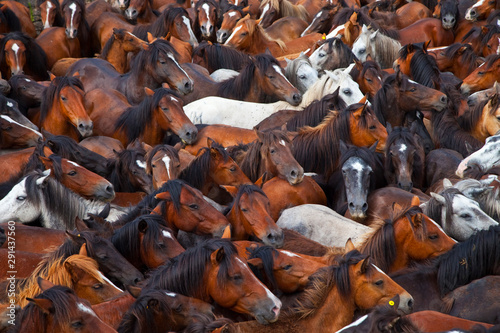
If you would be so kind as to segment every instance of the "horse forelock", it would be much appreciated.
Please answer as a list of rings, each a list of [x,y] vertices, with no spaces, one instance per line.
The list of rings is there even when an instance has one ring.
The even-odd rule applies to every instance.
[[[160,55],[164,55],[166,57],[170,53],[174,56],[175,60],[179,58],[179,54],[172,45],[167,41],[162,39],[158,39],[149,44],[147,49],[140,50],[134,59],[131,64],[131,72],[137,73],[142,73],[145,71],[152,71],[156,66],[156,64]]]
[[[478,58],[477,54],[475,53],[470,44],[455,43],[446,48],[445,53],[445,57],[449,59],[453,59],[458,54],[458,50],[465,48],[465,49],[460,55],[465,66],[468,66],[467,70],[471,73],[477,67],[476,63]]]
[[[185,181],[197,189],[201,189],[205,182],[208,177],[210,170],[211,157],[210,152],[210,148],[201,148],[198,154],[194,160],[183,170],[179,176],[179,178]]]
[[[276,280],[274,274],[274,259],[279,256],[279,252],[273,247],[268,245],[259,246],[254,249],[247,248],[247,250],[250,254],[249,259],[255,258],[259,258],[261,259],[265,276],[269,282],[271,291],[274,291],[278,289]],[[260,274],[260,270],[258,268],[256,272],[252,269],[256,275]]]
[[[363,236],[364,241],[360,247],[360,252],[364,254],[369,255],[374,262],[375,265],[385,272],[388,272],[396,257],[396,243],[394,231],[394,223],[397,219],[386,219],[384,220],[378,217],[376,217],[371,220],[371,230]]]

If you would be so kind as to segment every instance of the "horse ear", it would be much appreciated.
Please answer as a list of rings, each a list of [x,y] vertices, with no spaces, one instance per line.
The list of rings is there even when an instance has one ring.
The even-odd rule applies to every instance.
[[[254,128],[254,133],[258,136],[256,137],[262,141],[263,139],[263,132],[258,130],[259,129]]]
[[[169,192],[161,192],[163,193],[159,193],[155,195],[155,198],[160,200],[171,201],[171,196]]]
[[[347,253],[351,251],[356,250],[356,248],[351,238],[348,238],[347,242],[346,240],[345,249],[345,253]]]
[[[79,255],[88,257],[87,246],[86,248],[86,243],[85,243],[80,247],[79,254]]]
[[[65,231],[67,237],[71,240],[77,244],[81,246],[81,245],[85,243],[86,239],[80,236],[82,235],[78,234],[76,235],[69,231]]]
[[[370,257],[367,257],[358,263],[357,265],[360,265],[360,272],[361,274],[365,274],[366,273],[368,268],[371,263]]]
[[[153,298],[152,298],[148,300],[147,304],[147,308],[151,308],[156,310],[158,309],[159,301],[157,299]]]
[[[219,186],[223,188],[234,198],[235,198],[238,192],[238,188],[235,186],[225,185],[221,185]]]
[[[36,181],[36,185],[41,188],[44,188],[47,184],[48,178],[50,174],[51,169],[46,169],[48,170],[43,171],[41,178],[40,176]]]
[[[268,49],[270,48],[266,48],[265,52],[264,53],[268,55],[271,55],[272,57],[272,54],[270,50]]]
[[[363,67],[363,66],[362,62],[356,59],[354,60],[355,64],[355,67],[359,70],[361,71]]]
[[[353,13],[350,18],[349,21],[354,24],[356,23],[358,14],[356,13],[358,12],[353,12]]]
[[[392,209],[394,212],[399,211],[403,210],[402,209],[402,206],[396,202],[393,202]]]
[[[283,59],[285,60],[287,65],[291,63],[293,61],[291,60],[286,57]]]
[[[138,230],[139,232],[144,234],[147,231],[148,227],[148,223],[144,220],[140,220],[138,226]]]
[[[142,288],[136,286],[126,285],[125,284],[125,288],[130,294],[130,295],[136,299],[139,297],[142,291]]]
[[[366,59],[366,61],[373,61],[373,59],[371,55],[372,54],[367,54]]]
[[[373,40],[371,41],[375,40],[376,37],[379,31],[377,30],[370,35],[370,40]]]
[[[110,203],[107,203],[103,209],[99,212],[98,216],[104,219],[108,217],[110,212]]]
[[[371,152],[375,152],[378,144],[379,142],[379,140],[375,141],[369,148],[369,149]]]
[[[149,44],[147,43],[143,43],[145,44],[141,44],[141,46],[144,50],[148,50],[149,48]]]
[[[436,201],[442,205],[445,205],[446,204],[446,200],[445,199],[442,195],[432,192],[430,194],[435,200],[436,198]]]
[[[345,153],[348,149],[347,145],[346,144],[343,140],[339,140],[339,147],[341,154],[341,155]]]
[[[170,87],[168,83],[164,82],[162,84],[162,88],[169,89],[170,89]]]
[[[417,196],[413,196],[412,200],[411,201],[411,206],[419,206],[420,204],[420,198]]]
[[[497,82],[499,81],[495,81],[494,85],[492,86],[494,87],[496,92],[499,93],[500,93],[500,83]]]
[[[223,239],[231,239],[232,235],[231,237],[231,229],[229,224],[224,230],[223,235],[220,237]]]
[[[55,286],[55,284],[54,284],[48,280],[44,279],[39,276],[37,279],[37,283],[41,290],[44,291],[45,291]]]
[[[362,96],[364,97],[357,103],[363,104],[367,105],[365,104],[367,101],[367,95]]]
[[[453,187],[453,185],[449,179],[448,178],[444,178],[443,181],[443,185],[444,189],[447,189]]]
[[[361,117],[366,106],[366,104],[365,104],[361,107],[360,107],[355,111],[353,113],[354,118],[357,119]]]
[[[51,168],[53,164],[52,160],[51,160],[48,158],[44,156],[38,155],[39,160],[40,160],[47,169],[49,169]]]
[[[154,95],[154,91],[148,87],[144,87],[144,90],[147,96],[152,96]]]
[[[83,220],[77,216],[75,219],[75,225],[77,230],[79,231],[83,231],[90,230]]]
[[[155,39],[151,33],[149,32],[147,32],[147,40],[149,43],[153,43]]]
[[[431,41],[432,40],[427,40],[429,41],[424,42],[423,46],[423,50],[426,54],[427,52],[428,46],[430,45]]]
[[[408,43],[410,44],[407,44],[406,49],[407,47],[407,52],[408,54],[412,53],[414,49],[414,45],[412,43]]]
[[[49,314],[54,310],[52,301],[48,299],[32,298],[26,298],[28,301],[33,303],[37,305],[44,313]]]
[[[73,73],[74,74],[71,76],[76,77],[78,78],[80,75],[79,71],[75,71],[77,72]]]
[[[207,147],[212,148],[213,144],[214,144],[215,140],[211,139],[213,138],[207,137]]]
[[[386,130],[388,134],[389,135],[392,131],[393,130],[392,126],[388,121],[386,124]]]
[[[213,266],[217,266],[223,259],[225,255],[225,251],[223,247],[221,247],[212,253],[210,257]]]
[[[262,18],[255,20],[255,23],[258,25],[260,25],[261,21],[262,23]]]
[[[396,71],[396,83],[399,87],[400,86],[403,78],[402,75],[403,75],[401,71],[400,72],[399,67]]]
[[[49,77],[51,82],[52,81],[57,77],[52,73],[52,72],[48,71]]]
[[[468,154],[469,155],[470,155],[476,151],[474,149],[468,141],[465,141],[465,147]]]
[[[250,14],[249,13],[244,17],[242,17],[244,18],[240,20],[249,19],[250,19]],[[248,7],[249,9],[249,6]]]
[[[74,283],[80,280],[80,277],[86,274],[82,269],[76,266],[71,262],[69,261],[65,261],[64,264],[65,269],[67,270],[70,275],[72,280]]]
[[[263,263],[261,258],[254,258],[250,259],[247,259],[247,264],[253,266],[258,269],[263,269]]]
[[[463,53],[467,50],[467,46],[463,46],[457,51],[458,55],[464,54]]]

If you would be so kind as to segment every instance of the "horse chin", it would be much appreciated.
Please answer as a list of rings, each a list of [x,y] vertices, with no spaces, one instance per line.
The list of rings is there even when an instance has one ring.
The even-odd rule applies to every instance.
[[[257,322],[263,325],[267,325],[273,323],[277,321],[279,317],[280,309],[276,307],[272,310],[272,317],[270,318],[267,316],[262,314],[258,314],[254,316]]]
[[[357,222],[361,222],[365,220],[366,219],[366,215],[365,213],[361,211],[362,212],[356,211],[350,211],[351,217],[351,219]]]
[[[300,175],[302,176],[292,177],[288,177],[287,181],[288,181],[291,186],[300,184],[303,180],[304,179],[304,175]]]
[[[466,95],[470,94],[471,87],[467,84],[462,84],[460,88],[461,92]]]

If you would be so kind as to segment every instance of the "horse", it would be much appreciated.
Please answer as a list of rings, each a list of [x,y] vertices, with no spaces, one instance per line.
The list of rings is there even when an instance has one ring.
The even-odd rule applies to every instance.
[[[81,49],[81,56],[83,57],[91,55],[90,44],[90,29],[86,19],[86,11],[85,2],[81,0],[64,0],[61,4],[61,11],[64,17],[65,23],[65,31],[67,38],[72,39],[78,38]]]
[[[1,19],[1,33],[4,33],[14,31],[20,31],[33,38],[35,38],[37,33],[34,25],[32,19],[32,14],[30,10],[27,6],[23,4],[18,2],[2,1],[0,4],[2,7],[0,11],[2,12],[0,19]]]
[[[438,225],[423,213],[419,206],[420,202],[417,196],[413,198],[411,207],[404,209],[396,203],[393,208],[392,218],[387,219],[377,218],[371,219],[371,225],[372,231],[364,235],[358,246],[360,252],[370,256],[375,264],[386,273],[391,273],[410,266],[413,262],[417,262],[438,256],[450,250],[457,242],[448,236]]]
[[[413,3],[407,3],[394,11],[389,10],[384,12],[381,8],[383,6],[380,4],[374,4],[375,6],[373,9],[369,10],[369,14],[375,22],[382,24],[380,25],[387,24],[395,25],[397,29],[402,29],[407,27],[421,19],[431,17],[432,12],[428,7],[423,4],[419,2]]]
[[[442,25],[444,29],[450,29],[452,30],[456,28],[460,19],[458,4],[457,2],[449,0],[443,0],[438,2],[438,3],[434,9],[433,16],[435,18],[441,19]]]
[[[327,181],[338,167],[340,153],[339,146],[339,139],[360,147],[370,145],[378,141],[377,149],[382,151],[385,147],[387,135],[387,131],[379,121],[371,109],[365,104],[352,104],[344,110],[336,112],[332,112],[324,119],[322,123],[315,127],[303,127],[292,140],[293,153],[295,158],[306,172],[315,172],[322,175]]]
[[[124,74],[130,70],[130,64],[128,58],[129,53],[137,54],[147,43],[130,32],[126,31],[123,29],[113,29],[113,34],[104,46],[99,57],[100,58],[106,60],[113,65],[118,72]]]
[[[183,104],[179,96],[171,89],[159,88],[154,91],[145,87],[146,96],[138,105],[130,106],[120,94],[115,91],[96,89],[85,95],[85,106],[94,125],[95,134],[116,138],[125,146],[137,139],[152,146],[160,144],[169,130],[179,136],[187,144],[195,143],[197,136],[197,129],[186,116],[182,108]],[[112,103],[116,104],[111,113],[108,106]],[[102,102],[106,99],[111,99],[111,103],[106,103],[105,108]]]
[[[159,267],[172,258],[185,251],[174,237],[172,230],[164,225],[165,221],[161,217],[153,215],[143,215],[119,228],[111,238],[111,241],[118,251],[141,272]]]
[[[116,157],[113,159],[108,159],[106,163],[106,167],[108,171],[106,177],[113,185],[116,192],[134,192],[141,191],[149,194],[152,190],[152,182],[150,177],[146,174],[145,153],[142,149],[126,149],[119,152],[115,152]]]
[[[64,19],[61,13],[60,6],[61,8],[59,1],[53,0],[37,0],[37,6],[39,7],[40,11],[41,20],[43,24],[43,29],[49,28],[53,26],[63,27],[65,23]]]
[[[62,244],[66,239],[66,235],[63,231],[59,230],[29,226],[16,222],[14,226],[16,234],[16,238],[19,242],[16,247],[16,250],[26,252],[44,254],[49,250]],[[5,242],[1,247],[5,249],[9,243]],[[0,232],[0,237],[5,235],[5,240],[7,240],[6,234]],[[7,226],[5,226],[6,230]]]
[[[293,60],[289,60],[285,57],[287,64],[285,70],[285,76],[290,82],[294,86],[303,94],[318,80],[318,71],[313,67],[309,58],[302,52],[298,57]]]
[[[226,217],[231,225],[231,238],[234,240],[246,240],[250,237],[255,238],[265,244],[278,248],[282,247],[284,236],[282,230],[276,224],[270,215],[269,200],[264,192],[258,186],[245,184],[238,187],[223,186],[229,192],[230,192],[234,199],[227,207],[224,212]]]
[[[394,62],[398,56],[398,53],[401,47],[401,43],[398,41],[387,36],[376,30],[372,30],[365,25],[363,25],[361,33],[353,44],[352,49],[353,54],[362,62],[366,62],[368,54],[375,61],[378,63],[381,68],[392,68]]]
[[[240,71],[252,61],[251,57],[248,54],[220,44],[211,44],[203,40],[193,51],[193,63],[197,64],[207,69],[211,73],[221,68],[228,69],[232,69],[238,71]]]
[[[185,181],[192,186],[200,190],[205,195],[211,198],[216,197],[219,192],[219,185],[228,185],[235,186],[243,184],[247,184],[251,182],[225,150],[220,144],[208,138],[207,148],[202,148],[198,153],[197,157],[190,163],[188,167],[181,172],[179,178]]]
[[[462,80],[472,73],[475,69],[481,65],[482,61],[473,50],[471,45],[467,44],[456,43],[449,46],[443,50],[442,48],[434,49],[429,49],[428,53],[434,56],[438,67],[441,72],[451,72],[458,78]]]
[[[397,127],[389,131],[388,129],[389,137],[388,135],[385,151],[385,169],[384,173],[388,184],[396,184],[398,187],[410,192],[415,187],[421,190],[424,180],[425,155],[424,150],[420,142],[408,128],[402,127]]]
[[[413,113],[417,109],[424,111],[432,110],[441,111],[446,107],[448,100],[447,96],[443,93],[434,89],[429,88],[410,80],[398,70],[395,74],[390,75],[384,79],[382,88],[376,93],[373,104],[375,112],[380,122],[385,125],[389,123],[393,126],[403,126],[406,114]]]
[[[498,159],[497,154],[498,144],[500,141],[500,134],[496,134],[489,137],[485,140],[484,146],[461,161],[459,165],[456,170],[456,175],[462,178],[464,176],[464,172],[469,168],[474,165],[478,165],[484,170],[488,170],[498,165]]]
[[[398,310],[404,313],[410,312],[413,306],[413,298],[402,288],[393,281],[367,258],[356,250],[346,252],[344,256],[340,257],[337,265],[325,267],[311,276],[312,283],[297,300],[293,307],[286,315],[282,315],[278,321],[268,327],[263,327],[255,322],[246,322],[235,324],[236,328],[241,332],[267,332],[270,328],[274,332],[301,332],[308,329],[321,329],[326,332],[335,332],[353,321],[354,312],[358,309],[369,309],[388,302],[398,294],[401,300]]]
[[[301,38],[309,34],[314,32],[323,33],[327,34],[333,25],[333,19],[335,15],[342,7],[340,4],[327,4],[320,9],[316,14],[307,28],[301,33]]]
[[[131,22],[140,24],[153,22],[158,16],[156,12],[152,9],[150,1],[130,0],[127,8],[124,13],[127,20]]]
[[[166,182],[170,180],[177,179],[182,169],[178,151],[180,147],[173,147],[169,145],[161,144],[162,145],[157,145],[150,151],[146,155],[146,173],[151,176],[153,182],[153,186],[156,191],[159,188]]]
[[[491,177],[483,180],[469,179],[465,179],[458,182],[453,186],[466,196],[477,201],[480,205],[481,209],[491,217],[497,220],[499,215],[497,198],[498,190],[494,186],[497,182],[497,178]]]
[[[369,227],[346,218],[326,206],[315,204],[305,204],[294,207],[285,209],[277,221],[276,224],[284,230],[287,229],[293,230],[306,237],[328,247],[343,247],[348,239],[352,238],[354,242],[358,242],[362,235],[370,231]],[[286,234],[285,239],[289,236]]]
[[[344,68],[349,67],[356,58],[350,48],[339,38],[336,37],[327,39],[324,44],[314,51],[309,58],[311,63],[316,70],[321,73],[327,70],[334,70],[338,68]]]
[[[20,111],[18,107],[18,104],[15,99],[8,98],[0,94],[0,114],[7,116],[16,122],[28,128],[38,131],[38,127],[26,118]]]
[[[19,148],[23,148],[32,147],[37,145],[38,141],[42,139],[41,133],[18,123],[8,116],[4,115],[0,115],[0,148],[4,149]]]
[[[125,332],[146,330],[152,333],[156,333],[172,331],[180,331],[197,321],[197,316],[202,315],[213,318],[212,307],[210,304],[199,300],[166,290],[145,290],[134,302],[123,316],[121,323],[117,328],[118,332]]]
[[[88,301],[79,297],[69,288],[62,286],[56,286],[48,281],[39,278],[39,282],[42,293],[29,300],[29,304],[22,310],[14,330],[16,332],[31,331],[35,330],[41,332],[69,332],[74,331],[76,325],[83,332],[88,332],[97,331],[105,333],[117,332],[100,320],[90,306]]]
[[[366,217],[366,212],[368,208],[367,199],[368,194],[375,189],[385,185],[385,180],[381,177],[383,166],[382,162],[375,152],[378,143],[374,144],[369,148],[346,145],[342,140],[339,143],[340,154],[338,164],[338,169],[332,174],[331,178],[324,187],[329,200],[329,206],[333,208],[337,213],[343,214],[348,210],[351,218],[356,221],[363,221]]]
[[[257,140],[248,145],[246,151],[240,156],[234,158],[240,166],[242,170],[254,184],[265,172],[268,179],[276,176],[287,180],[292,185],[299,184],[303,179],[303,169],[293,157],[291,150],[290,141],[285,132],[279,131],[270,131],[266,132],[256,131],[257,136]]]
[[[361,92],[367,96],[369,100],[373,100],[376,93],[381,89],[382,85],[382,81],[383,73],[379,65],[375,61],[371,60],[366,61],[363,63],[355,60],[355,65],[350,72],[351,77],[359,84]]]
[[[284,100],[295,106],[301,103],[302,97],[300,93],[286,78],[278,62],[272,55],[267,54],[255,55],[252,62],[243,68],[239,75],[219,83],[213,82],[191,65],[186,69],[194,81],[196,87],[193,92],[183,98],[186,103],[201,98],[209,96],[217,96],[246,101],[264,103],[274,102],[278,100]]]
[[[462,115],[458,118],[458,122],[463,129],[480,142],[484,143],[486,139],[492,135],[495,135],[500,129],[500,122],[498,117],[500,117],[500,108],[498,95],[494,94],[491,99],[478,104],[471,110],[469,112]]]
[[[7,96],[14,101],[10,101],[13,105],[15,100],[17,102],[18,108],[22,115],[28,115],[28,108],[38,107],[40,106],[43,94],[46,88],[46,87],[36,81],[31,79],[27,76],[22,74],[12,76],[9,80],[9,84],[11,88],[9,93]]]
[[[499,8],[499,4],[495,1],[478,1],[473,5],[466,10],[465,15],[465,19],[472,22],[485,19],[489,16],[491,12]]]
[[[258,54],[262,53],[268,49],[274,57],[284,56],[288,54],[297,54],[309,48],[322,37],[318,34],[311,34],[294,40],[290,42],[285,43],[280,40],[272,39],[256,21],[252,19],[247,15],[238,22],[231,34],[224,44],[246,52],[250,54]]]
[[[21,23],[15,12],[7,5],[1,4],[0,9],[0,33],[4,34],[7,33],[15,31],[21,31],[22,27],[21,28]]]
[[[261,14],[259,18],[259,23],[264,29],[267,28],[274,22],[278,19],[284,17],[297,17],[307,22],[310,22],[310,16],[317,11],[319,7],[316,2],[310,1],[307,3],[311,4],[311,2],[316,9],[310,14],[303,4],[307,1],[300,1],[296,4],[293,3],[287,0],[281,0],[273,1],[269,0],[265,0],[260,3]]]
[[[66,258],[53,261],[42,270],[37,272],[37,276],[33,275],[21,282],[21,286],[19,286],[19,292],[17,296],[16,303],[23,307],[28,303],[29,299],[38,295],[41,291],[36,281],[40,277],[48,280],[53,283],[71,288],[78,296],[86,299],[92,304],[97,304],[124,293],[104,276],[98,269],[97,263],[92,259],[84,255],[76,254]]]
[[[65,58],[77,58],[81,57],[81,47],[78,39],[71,39],[67,37],[64,27],[49,27],[51,28],[44,29],[36,39],[36,44],[45,52],[47,60],[47,68],[53,68],[58,61]],[[58,45],[58,48],[53,48],[53,45]]]
[[[2,77],[9,79],[13,76],[19,74],[26,74],[33,77],[36,81],[47,80],[48,76],[47,72],[48,68],[47,58],[43,49],[37,44],[33,38],[21,32],[10,32],[3,37],[0,43],[0,70],[2,73]]]
[[[212,300],[219,305],[240,313],[250,314],[262,324],[271,323],[277,321],[281,306],[280,300],[275,296],[253,275],[248,266],[238,254],[236,248],[230,241],[222,239],[221,240],[212,239],[203,242],[195,247],[189,249],[168,262],[153,273],[145,287],[147,289],[164,289],[206,301]],[[221,289],[222,284],[226,287]]]
[[[212,42],[216,42],[216,29],[220,24],[220,10],[219,6],[217,2],[212,0],[198,0],[195,5],[195,13],[196,17],[193,25],[195,33],[199,39],[207,40]]]
[[[448,30],[443,27],[441,20],[434,18],[424,18],[403,29],[399,30],[397,38],[401,45],[406,45],[410,43],[416,43],[425,42],[430,40],[430,47],[446,46],[452,44],[454,41],[454,34],[452,30]]]
[[[169,86],[184,94],[190,93],[193,89],[192,80],[188,77],[186,73],[179,65],[176,59],[177,53],[173,48],[170,43],[162,39],[157,39],[148,45],[147,49],[141,50],[136,56],[131,65],[131,71],[121,76],[109,63],[101,59],[83,59],[78,61],[70,67],[69,72],[70,75],[77,72],[83,73],[80,78],[87,92],[96,88],[106,88],[118,90],[125,95],[130,103],[135,104],[139,103],[144,98],[146,94],[143,87],[147,87],[151,89],[159,88],[163,82],[167,82]]]
[[[84,95],[82,82],[76,76],[66,76],[62,77],[52,77],[50,84],[45,92],[41,105],[38,122],[40,128],[53,134],[58,135],[65,135],[75,140],[92,135],[93,131],[93,123],[85,111],[84,106],[83,95]]]
[[[498,64],[500,60],[500,55],[492,54],[486,58],[484,63],[478,67],[464,79],[462,84],[460,88],[463,94],[469,94],[492,87],[495,81],[498,74],[498,68],[500,68]]]
[[[273,103],[254,103],[239,101],[234,101],[217,97],[207,97],[191,103],[184,107],[186,114],[195,124],[199,123],[216,124],[225,124],[242,128],[251,129],[265,119],[280,110],[302,110],[316,100],[320,100],[325,95],[337,93],[340,98],[348,105],[358,103],[363,97],[358,84],[353,80],[349,74],[350,69],[343,70],[339,69],[333,72],[329,71],[310,87],[302,97],[302,101],[298,106],[294,106],[285,101],[281,101]],[[245,117],[240,116],[245,113]]]
[[[224,44],[224,43],[230,35],[232,33],[233,29],[238,21],[244,16],[241,7],[233,5],[229,5],[229,7],[223,13],[222,20],[220,28],[216,31],[217,42],[220,44]]]

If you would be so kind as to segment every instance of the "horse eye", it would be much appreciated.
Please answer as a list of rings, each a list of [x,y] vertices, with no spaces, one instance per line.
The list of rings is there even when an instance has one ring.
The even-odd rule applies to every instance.
[[[383,280],[377,280],[375,283],[375,285],[380,286],[383,284]]]
[[[491,49],[491,45],[488,44],[487,47],[489,49]]]
[[[194,210],[200,209],[199,208],[199,206],[195,204],[191,204],[190,206],[189,204],[189,208],[193,209]]]
[[[241,208],[241,211],[244,212],[248,212],[248,209],[244,208]]]
[[[272,75],[268,75],[269,80],[270,79],[274,79],[274,76]]]
[[[77,174],[77,172],[73,170],[68,173],[69,176],[73,176]]]
[[[174,311],[178,312],[179,314],[182,310],[182,304],[181,304],[175,308]]]
[[[500,121],[500,116],[498,116],[497,119],[498,120]]]
[[[360,49],[359,52],[361,54],[365,53],[366,50],[364,49]]]
[[[81,321],[77,321],[72,323],[71,324],[72,327],[78,329],[76,328],[80,328],[84,326],[82,322]]]
[[[235,275],[231,278],[236,281],[237,280],[242,280],[242,276],[238,274],[239,275]]]
[[[467,219],[471,217],[471,215],[467,213],[463,213],[465,214],[461,214],[460,217],[460,218]]]
[[[65,96],[61,96],[61,100],[63,101],[67,101],[67,98]]]
[[[152,164],[152,168],[156,168],[156,165],[154,164]]]
[[[306,76],[304,75],[300,75],[299,78],[303,80],[304,79],[306,79]]]
[[[369,78],[366,78],[366,81],[371,83],[373,81]]]
[[[24,196],[18,196],[16,199],[19,201],[23,201],[27,198]]]
[[[273,154],[275,153],[275,149],[270,149],[270,153]]]
[[[327,55],[323,53],[319,53],[319,57],[321,57],[321,58],[326,56]]]
[[[370,130],[374,130],[377,128],[375,127],[377,126],[373,125],[369,127]]]
[[[93,284],[93,289],[97,289],[95,290],[103,288],[103,284],[99,283],[98,283],[94,285]]]
[[[239,35],[243,36],[246,36],[247,34],[247,32],[242,33]]]
[[[343,92],[344,94],[350,96],[352,93],[350,89],[345,89]]]
[[[290,264],[283,267],[284,270],[288,270],[292,268],[292,264],[291,266]]]
[[[478,75],[484,75],[484,72],[480,71],[479,73],[478,71]]]
[[[415,92],[416,90],[416,88],[412,88],[411,87],[410,92]]]
[[[428,238],[432,240],[434,240],[438,239],[439,236],[436,234],[432,234],[434,235],[429,235]]]
[[[229,170],[232,172],[235,172],[236,170],[236,166],[232,166]]]

